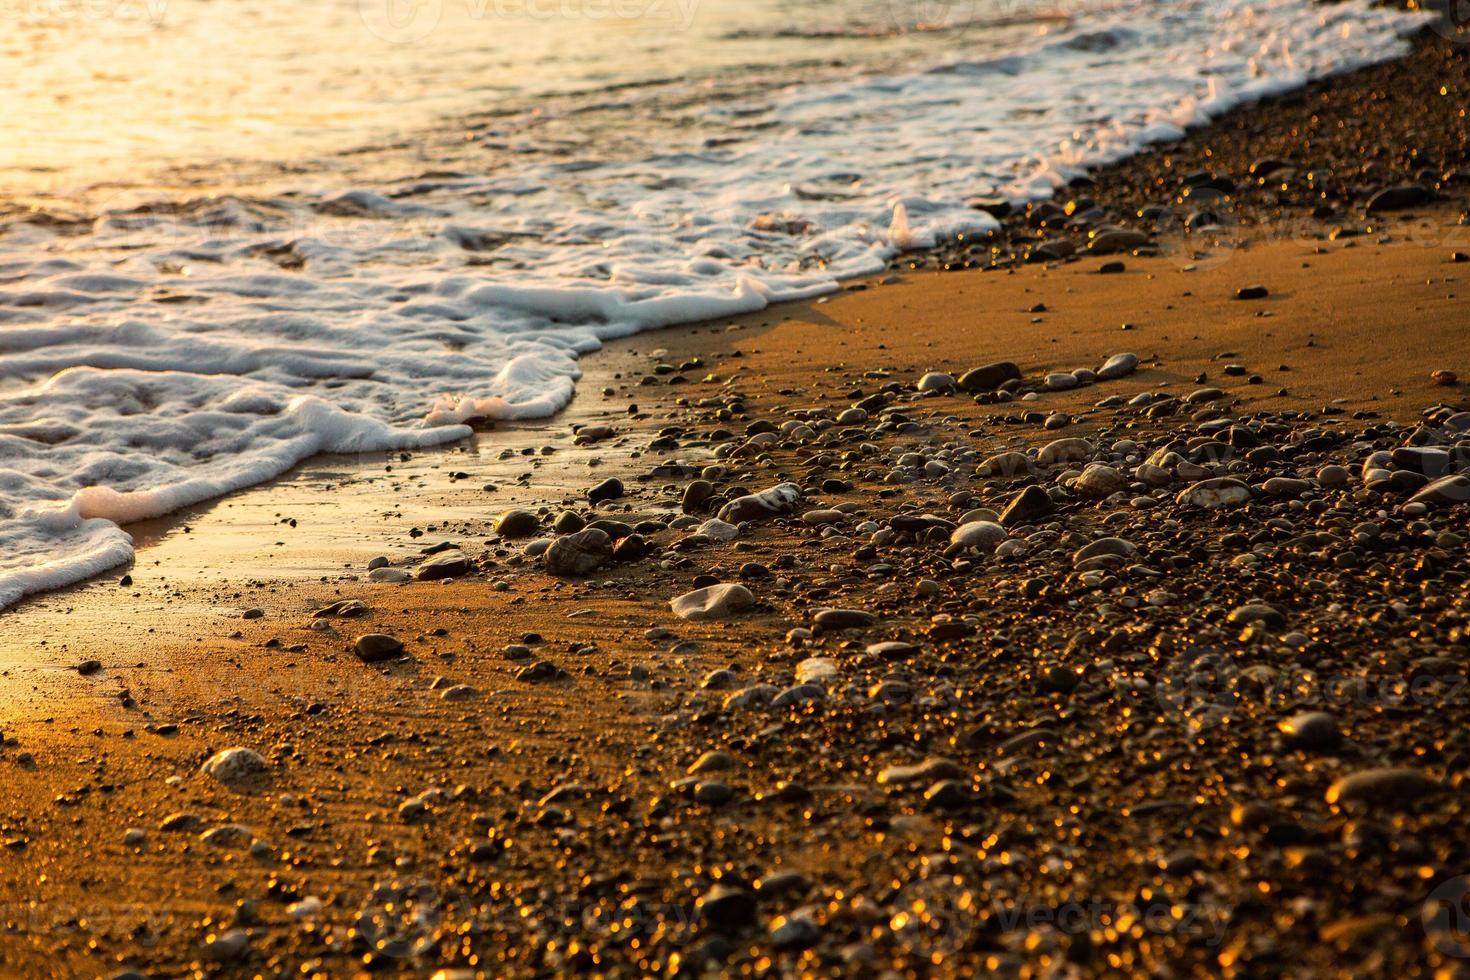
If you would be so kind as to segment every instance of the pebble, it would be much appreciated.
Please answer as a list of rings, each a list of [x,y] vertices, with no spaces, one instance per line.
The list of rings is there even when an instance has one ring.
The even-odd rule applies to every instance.
[[[254,784],[269,770],[269,766],[260,754],[251,749],[243,747],[233,747],[219,752],[212,756],[202,765],[201,770],[204,774],[231,788],[238,789]]]
[[[422,581],[430,581],[460,577],[470,570],[470,563],[463,553],[457,550],[448,550],[436,554],[420,564],[415,571],[415,577]]]
[[[820,701],[825,699],[826,693],[823,688],[814,684],[797,684],[782,690],[772,698],[771,705],[779,709],[786,708],[812,701]]]
[[[1305,750],[1319,750],[1332,748],[1338,743],[1340,736],[1336,718],[1331,714],[1320,711],[1308,711],[1296,714],[1279,722],[1277,727],[1282,733],[1288,746]]]
[[[1073,437],[1060,439],[1049,443],[1040,450],[1037,459],[1040,464],[1049,465],[1086,460],[1094,454],[1095,448],[1092,443],[1082,438]]]
[[[553,540],[544,555],[545,567],[550,574],[563,577],[579,577],[588,575],[604,564],[612,557],[613,548],[611,536],[599,527],[589,527],[572,534],[562,535]]]
[[[956,528],[952,533],[949,540],[952,547],[967,550],[973,549],[992,553],[998,545],[1007,539],[1009,533],[999,524],[988,521],[981,520],[968,522]]]
[[[696,909],[700,918],[713,930],[728,933],[734,933],[754,924],[756,913],[756,899],[752,893],[742,888],[717,883],[696,901]]]
[[[1112,356],[1098,369],[1096,373],[1099,380],[1115,380],[1131,374],[1135,371],[1139,362],[1138,355],[1131,353],[1120,353]]]
[[[1033,485],[1023,489],[1013,497],[999,517],[999,523],[1005,527],[1012,527],[1025,524],[1050,514],[1056,509],[1055,501],[1041,488]]]
[[[1207,509],[1225,508],[1241,505],[1251,500],[1252,496],[1250,489],[1244,482],[1229,476],[1202,480],[1179,492],[1176,498],[1177,503]]]
[[[801,490],[795,483],[784,483],[764,491],[743,496],[729,502],[718,513],[719,519],[734,524],[743,522],[767,520],[790,512],[801,498]]]
[[[722,619],[750,610],[755,604],[755,597],[745,586],[733,583],[721,583],[692,591],[671,600],[670,607],[674,614],[683,619],[696,621]]]
[[[200,842],[208,846],[226,848],[236,848],[249,846],[253,839],[253,835],[246,827],[236,824],[215,827],[205,831],[200,836]]]
[[[1234,608],[1227,617],[1229,623],[1242,626],[1253,624],[1259,624],[1270,630],[1284,630],[1287,624],[1286,616],[1276,607],[1263,603],[1253,603]]]
[[[608,478],[599,483],[587,492],[587,496],[590,502],[594,504],[623,497],[625,492],[623,483],[618,478]]]
[[[769,934],[773,947],[779,950],[806,950],[818,945],[822,936],[822,930],[808,914],[794,913],[787,916],[779,916],[771,922]]]
[[[1383,767],[1358,771],[1335,781],[1327,790],[1326,802],[1331,805],[1356,804],[1368,809],[1396,810],[1406,808],[1415,801],[1438,791],[1440,785],[1420,770],[1406,767]]]
[[[681,499],[681,510],[687,514],[692,514],[702,512],[707,502],[715,493],[716,487],[711,481],[703,479],[697,479],[690,482],[685,489]]]
[[[814,621],[817,626],[830,630],[853,629],[858,629],[870,627],[876,623],[877,617],[873,614],[864,610],[850,609],[838,609],[831,608],[821,610],[816,614]]]
[[[795,675],[798,682],[802,684],[809,684],[826,685],[836,680],[839,675],[839,669],[836,661],[828,657],[811,657],[798,663],[795,670]]]
[[[954,377],[948,374],[940,372],[929,372],[922,376],[916,387],[921,392],[947,391],[957,386]]]
[[[957,382],[959,388],[968,393],[996,390],[1009,381],[1019,381],[1023,377],[1020,368],[1014,362],[1001,361],[974,368],[964,373]]]
[[[865,652],[870,655],[886,660],[901,660],[912,656],[919,652],[919,647],[913,643],[891,640],[872,644],[866,647]]]
[[[1074,483],[1076,491],[1088,497],[1104,498],[1127,489],[1129,484],[1125,477],[1113,467],[1102,463],[1089,463],[1083,470]]]
[[[958,778],[963,775],[963,770],[951,759],[940,757],[932,757],[913,764],[889,766],[880,771],[877,778],[878,783],[885,785],[902,786],[918,782],[931,783],[944,779]]]
[[[719,750],[711,750],[705,752],[692,764],[687,768],[686,772],[691,775],[699,775],[710,772],[729,770],[735,768],[735,760],[729,753]]]
[[[1470,500],[1470,476],[1463,474],[1449,474],[1429,483],[1412,495],[1406,503],[1411,504],[1422,504],[1427,507],[1463,504]]]
[[[699,525],[695,532],[716,542],[727,542],[732,541],[739,537],[739,528],[715,517]]]
[[[494,525],[494,529],[501,537],[511,539],[531,537],[538,533],[540,529],[540,518],[535,514],[526,510],[510,510],[500,516]]]
[[[381,633],[369,633],[357,637],[354,643],[353,650],[357,657],[365,663],[375,663],[397,658],[404,653],[404,644],[394,637]]]

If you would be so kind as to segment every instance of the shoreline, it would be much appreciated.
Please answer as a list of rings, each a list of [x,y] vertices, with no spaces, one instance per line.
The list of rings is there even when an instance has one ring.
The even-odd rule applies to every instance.
[[[1263,181],[1240,181],[1224,199],[1212,196],[1187,200],[1189,190],[1211,192],[1213,187],[1188,188],[1189,167],[1179,165],[1174,156],[1212,158],[1211,140],[1232,135],[1231,157],[1238,170],[1252,170],[1262,155],[1249,148],[1263,143],[1264,128],[1243,126],[1263,106],[1270,115],[1332,100],[1335,113],[1349,117],[1355,110],[1352,99],[1341,105],[1329,95],[1338,89],[1373,92],[1403,70],[1429,76],[1424,63],[1455,56],[1456,48],[1426,27],[1410,39],[1414,48],[1408,56],[1308,83],[1304,88],[1230,110],[1209,125],[1189,131],[1182,140],[1148,147],[1121,161],[1093,170],[1088,177],[1024,208],[991,208],[1002,227],[975,243],[942,242],[926,250],[899,253],[889,264],[891,271],[1004,269],[1039,261],[1031,252],[1063,242],[1067,248],[1045,262],[1098,261],[1129,253],[1156,255],[1161,240],[1178,253],[1198,248],[1196,266],[1208,267],[1264,240],[1287,238],[1302,242],[1375,234],[1375,224],[1343,204],[1365,194],[1364,186],[1331,188],[1339,199],[1305,214],[1299,195],[1277,194]],[[1135,202],[1148,197],[1147,184],[1159,185],[1182,175],[1186,192],[1173,200],[1168,214],[1126,216],[1127,232],[1138,230],[1147,240],[1100,247],[1091,237],[1120,227],[1105,219],[1103,209],[1116,215],[1121,201],[1105,192],[1094,201],[1093,189],[1123,186]],[[305,459],[277,478],[122,529],[148,536],[183,523],[186,515],[207,511],[238,496],[285,484],[329,459],[331,455]],[[1393,119],[1400,132],[1382,141],[1415,146],[1413,157],[1426,145],[1424,115],[1409,109],[1423,93],[1400,85],[1380,97],[1391,101],[1379,111]],[[1464,232],[1446,231],[1443,218],[1415,227],[1393,229],[1428,247],[1443,247],[1470,253],[1470,224]],[[39,597],[60,594],[104,579],[138,561],[128,562],[72,585],[30,594],[0,611],[5,614]],[[577,406],[573,403],[548,419],[498,425],[550,431],[565,420],[578,423]],[[1425,177],[1380,166],[1374,177],[1380,190],[1398,178]],[[885,277],[874,275],[836,282],[836,295],[858,283],[867,288],[882,285]],[[755,318],[783,315],[782,308],[802,309],[804,301],[788,301],[758,312]],[[1470,168],[1457,175],[1444,174],[1446,188],[1470,186]],[[1202,229],[1189,227],[1201,207],[1215,220]],[[656,336],[665,330],[698,329],[698,322],[643,332],[639,337]],[[476,446],[484,434],[478,421],[469,446]],[[1183,237],[1178,235],[1178,220],[1190,207]],[[444,444],[451,454],[463,448],[459,441]],[[1452,146],[1453,133],[1443,133],[1441,143]],[[1302,121],[1292,118],[1289,127],[1296,132]],[[1419,206],[1436,208],[1433,196]],[[1342,165],[1334,158],[1329,166],[1335,173]],[[1313,111],[1311,121],[1325,126]]]
[[[1219,251],[1161,233],[1156,248],[985,273],[906,272],[813,301],[617,341],[589,358],[571,408],[541,427],[488,432],[469,447],[361,462],[326,459],[165,525],[129,589],[99,582],[27,600],[9,612],[0,719],[14,802],[5,810],[4,961],[33,975],[365,971],[465,976],[570,972],[949,970],[1124,972],[1425,972],[1462,963],[1433,913],[1470,868],[1463,840],[1466,706],[1452,682],[1467,671],[1465,503],[1402,508],[1428,481],[1411,451],[1367,467],[1368,448],[1463,450],[1466,400],[1464,347],[1463,184],[1449,181],[1445,197],[1356,236],[1330,235],[1333,219]],[[507,508],[537,509],[540,534],[563,512],[645,527],[649,551],[578,577],[553,576],[492,527]],[[721,508],[680,504],[704,467],[720,501],[794,481],[802,503],[771,521],[752,511],[734,541],[691,532]],[[708,580],[748,587],[754,607],[709,620],[677,619],[668,602]],[[370,552],[409,573],[442,541],[459,545],[468,568],[444,581],[369,582]],[[1003,522],[1001,546],[949,543],[971,514],[994,519],[1029,486],[1051,498],[1050,511]],[[1025,381],[1007,399],[950,388],[971,367],[1014,360]],[[1229,476],[1248,487],[1249,501],[1215,511],[1180,502],[1202,477]],[[235,783],[199,773],[206,758],[236,745],[259,753],[266,771]],[[1138,355],[1135,372],[1051,391],[1046,376],[1096,368],[1123,351]],[[311,518],[331,488],[358,498],[345,536]],[[354,638],[375,631],[398,638],[407,656],[362,663]],[[1224,690],[1192,672],[1203,654],[1237,671]],[[1040,446],[1086,438],[1072,465],[1042,463]],[[585,491],[615,475],[625,494],[590,506]],[[578,424],[611,424],[611,437],[573,447]],[[1019,450],[1028,462],[982,474],[986,458]],[[358,617],[313,614],[352,599],[369,607]],[[1129,171],[1151,182],[1168,147]],[[1174,446],[1166,475],[1140,468]],[[1078,486],[1087,462],[1103,491]],[[1127,163],[1098,176],[1104,194]]]
[[[1059,254],[1066,255],[1075,247],[1082,246],[1099,251],[1100,242],[1089,242],[1087,238],[1111,225],[1100,225],[1107,217],[1084,192],[1068,203],[1065,215],[1060,209],[1061,199],[1026,206],[1024,225],[1037,230],[1037,235],[1024,230],[1019,237],[1036,239],[1027,243],[1022,253],[1023,257],[1030,258],[1032,251],[1060,250]],[[102,560],[113,560],[126,551],[126,545],[115,537],[105,543],[107,558],[101,559],[98,554],[103,548],[98,544],[92,557],[74,560],[70,566],[63,565],[66,574],[51,576],[51,582],[64,581],[85,574]],[[1126,237],[1147,235],[1158,232],[1168,232],[1167,221],[1152,217],[1137,223],[1137,229],[1109,231],[1103,238],[1113,241],[1113,248],[1123,251],[1132,250],[1140,242],[1127,242]],[[928,263],[944,261],[944,255],[952,248],[940,247],[923,254],[918,260]],[[1099,174],[1123,173],[1133,166],[1133,162],[1150,156],[1146,153],[1130,159],[1129,163],[1100,170]],[[1007,237],[1016,238],[1016,221],[1010,221],[1003,227],[1000,234],[988,236],[990,241]],[[35,584],[19,583],[7,593],[7,598]],[[906,262],[911,266],[917,265],[913,256],[895,258],[896,266]],[[1382,73],[1382,66],[1374,66],[1351,74]],[[1248,186],[1239,189],[1240,202],[1249,204]],[[119,513],[118,505],[97,507],[101,513]],[[167,504],[153,502],[146,505],[150,513]],[[1092,177],[1073,182],[1079,187],[1093,184]],[[216,484],[202,492],[219,492],[224,488]],[[1200,192],[1213,188],[1193,188],[1196,200]],[[231,498],[237,491],[232,490],[224,494],[224,498]],[[142,498],[152,501],[156,499],[145,492]],[[259,478],[262,474],[258,469],[250,478]],[[141,505],[131,508],[135,513],[143,509]],[[1228,215],[1222,223],[1228,225],[1231,219]],[[998,247],[991,245],[991,252],[1000,251]],[[832,286],[839,289],[842,279]],[[980,215],[984,208],[974,212]],[[273,465],[269,471],[276,471]],[[1193,206],[1195,199],[1188,203]],[[1317,83],[1316,88],[1325,83]]]

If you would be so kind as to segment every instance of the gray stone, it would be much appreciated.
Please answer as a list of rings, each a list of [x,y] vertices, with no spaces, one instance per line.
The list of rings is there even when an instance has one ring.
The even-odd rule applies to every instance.
[[[954,388],[956,384],[954,377],[946,373],[938,372],[929,372],[922,376],[917,386],[919,392],[944,391]]]
[[[501,515],[495,525],[495,531],[503,537],[512,539],[530,537],[538,533],[540,526],[540,519],[536,514],[525,510],[511,510]]]
[[[959,765],[949,759],[941,757],[932,757],[915,764],[889,766],[880,771],[876,780],[881,784],[899,786],[918,782],[931,783],[944,779],[957,778],[963,775],[963,771]]]
[[[1006,530],[999,524],[988,521],[973,521],[956,528],[950,537],[950,545],[964,550],[975,549],[988,553],[993,552],[1008,536]]]
[[[1132,353],[1119,353],[1109,358],[1097,371],[1098,380],[1114,380],[1128,375],[1134,372],[1139,362],[1137,355]]]
[[[201,768],[201,772],[230,787],[238,789],[256,783],[269,769],[265,759],[252,749],[241,747],[233,747],[219,752],[209,758]]]
[[[613,548],[611,535],[599,528],[589,527],[573,534],[558,536],[546,551],[544,558],[547,571],[554,575],[565,577],[580,577],[591,573],[611,558]]]
[[[1074,484],[1076,491],[1082,495],[1094,498],[1105,498],[1128,488],[1128,481],[1114,467],[1100,463],[1090,463],[1083,470]]]
[[[792,510],[801,497],[801,489],[795,483],[783,483],[767,490],[737,498],[726,504],[718,513],[719,519],[731,523],[765,520],[788,513]]]
[[[814,621],[816,625],[829,630],[841,629],[864,628],[872,626],[878,619],[875,615],[867,611],[854,609],[822,609],[816,615]]]
[[[381,633],[370,633],[358,636],[354,643],[354,654],[365,663],[375,663],[399,657],[404,653],[404,644],[394,637]]]
[[[999,387],[1007,381],[1020,380],[1022,376],[1020,369],[1014,362],[1002,361],[971,369],[963,374],[957,382],[960,389],[970,393],[993,390]]]
[[[1319,750],[1335,746],[1341,738],[1335,717],[1323,711],[1308,711],[1296,714],[1279,722],[1277,727],[1282,733],[1287,745],[1293,748],[1308,750]]]
[[[1051,514],[1056,508],[1054,501],[1041,487],[1032,485],[1025,488],[1016,494],[1007,505],[999,518],[999,523],[1006,527],[1013,527],[1028,523],[1041,517]]]
[[[682,619],[699,621],[725,618],[752,609],[755,604],[755,597],[744,585],[731,583],[721,583],[692,591],[671,600],[670,605],[673,612]]]
[[[1439,784],[1418,769],[1406,767],[1385,767],[1358,771],[1339,779],[1330,786],[1326,794],[1328,804],[1356,804],[1364,807],[1389,810],[1406,808],[1411,803],[1439,790]]]
[[[1095,452],[1095,447],[1087,440],[1076,437],[1057,439],[1043,447],[1038,454],[1037,461],[1043,465],[1051,465],[1085,460]]]
[[[1462,474],[1450,474],[1428,484],[1411,496],[1407,502],[1429,506],[1450,506],[1470,501],[1470,476]]]
[[[1247,502],[1252,498],[1250,488],[1240,480],[1229,477],[1220,477],[1201,480],[1179,492],[1176,498],[1176,503],[1208,509],[1237,506]]]
[[[446,550],[435,555],[420,564],[415,571],[415,577],[422,581],[428,581],[459,577],[467,573],[470,568],[469,561],[463,553],[457,550]]]
[[[1252,603],[1235,608],[1228,615],[1228,621],[1233,625],[1241,625],[1260,624],[1268,629],[1277,630],[1285,629],[1287,623],[1285,615],[1276,607],[1263,603]]]

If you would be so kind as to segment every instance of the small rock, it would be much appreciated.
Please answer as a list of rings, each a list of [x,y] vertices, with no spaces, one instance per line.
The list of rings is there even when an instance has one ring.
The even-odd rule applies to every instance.
[[[755,604],[754,595],[743,585],[732,583],[723,583],[695,590],[671,600],[670,606],[675,615],[687,620],[711,620],[725,618],[752,609]]]
[[[1293,748],[1308,750],[1319,750],[1333,747],[1338,743],[1340,736],[1336,719],[1330,713],[1319,711],[1309,711],[1296,714],[1278,723],[1278,728],[1284,736],[1287,745]]]
[[[719,932],[734,933],[754,924],[756,911],[756,901],[754,895],[742,888],[718,884],[696,901],[697,913],[709,927]]]
[[[999,523],[1006,527],[1013,527],[1025,524],[1052,513],[1056,506],[1050,495],[1038,486],[1033,485],[1023,489],[1013,497],[999,517]]]
[[[1427,188],[1417,184],[1405,184],[1382,189],[1371,197],[1366,207],[1367,213],[1373,214],[1410,208],[1423,204],[1430,199],[1430,193]]]
[[[801,489],[795,483],[784,483],[767,490],[737,498],[723,506],[717,516],[724,521],[735,524],[748,521],[767,520],[790,512],[801,498]]]
[[[268,771],[268,765],[263,757],[251,749],[242,747],[234,747],[219,752],[209,758],[200,769],[203,773],[232,788],[240,788],[254,783]]]
[[[1327,789],[1326,798],[1327,804],[1357,804],[1370,808],[1377,807],[1391,810],[1404,808],[1414,801],[1439,790],[1439,784],[1418,769],[1403,767],[1385,767],[1358,771],[1336,781]]]
[[[950,546],[966,550],[974,549],[987,553],[993,552],[1009,536],[1005,529],[999,524],[988,521],[972,521],[955,529],[950,536]]]
[[[1202,480],[1179,492],[1176,498],[1176,503],[1208,509],[1236,506],[1248,502],[1252,496],[1249,487],[1240,480],[1229,477],[1220,477]]]
[[[1043,465],[1052,465],[1085,460],[1095,452],[1095,447],[1086,439],[1074,437],[1055,440],[1042,448],[1038,454],[1038,462]]]
[[[1113,467],[1100,463],[1090,463],[1083,470],[1074,485],[1077,492],[1085,496],[1096,498],[1105,498],[1128,488],[1128,481]]]
[[[941,757],[932,757],[915,764],[890,766],[879,772],[877,780],[880,784],[898,786],[919,782],[931,783],[944,779],[958,778],[963,775],[963,770],[952,760]]]
[[[939,372],[929,372],[922,376],[917,387],[920,392],[941,391],[950,390],[956,386],[955,379],[950,374]]]
[[[1232,625],[1242,625],[1259,624],[1268,629],[1277,631],[1285,629],[1287,622],[1283,613],[1275,607],[1264,603],[1252,603],[1235,608],[1229,614],[1227,618]]]
[[[1135,371],[1139,362],[1138,355],[1131,353],[1119,353],[1109,358],[1096,372],[1099,380],[1114,380],[1129,375]]]
[[[419,565],[415,572],[415,577],[421,581],[430,581],[460,577],[470,570],[470,563],[463,553],[457,550],[448,550],[436,554]]]
[[[608,478],[590,489],[587,494],[589,501],[594,504],[604,501],[620,498],[624,495],[624,486],[618,478]]]
[[[578,577],[587,575],[611,559],[613,548],[612,537],[605,531],[596,527],[589,527],[576,533],[556,537],[544,554],[545,567],[550,574],[563,577]]]
[[[1020,369],[1014,362],[1002,361],[971,369],[963,374],[958,380],[958,387],[963,391],[970,393],[995,390],[1008,381],[1019,380],[1023,377]]]
[[[404,653],[404,644],[394,637],[381,633],[370,633],[359,636],[354,642],[353,652],[363,663],[375,663],[397,658]]]
[[[814,620],[817,625],[825,629],[834,630],[860,628],[868,628],[878,621],[875,615],[867,611],[854,609],[823,609],[817,613]]]
[[[525,510],[511,510],[501,515],[494,526],[495,530],[501,537],[511,539],[531,537],[538,533],[540,529],[540,519],[536,514]]]

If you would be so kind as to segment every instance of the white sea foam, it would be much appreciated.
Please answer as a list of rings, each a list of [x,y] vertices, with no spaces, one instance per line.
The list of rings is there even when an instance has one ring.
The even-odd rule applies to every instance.
[[[725,317],[832,290],[838,278],[878,272],[896,250],[994,226],[962,201],[991,191],[1022,199],[1046,195],[1071,175],[1202,123],[1237,104],[1400,53],[1415,18],[1355,0],[1325,7],[1305,0],[1149,0],[1123,4],[1004,56],[918,66],[907,74],[797,86],[750,103],[712,102],[704,114],[727,123],[730,139],[641,159],[541,159],[518,171],[369,189],[318,186],[269,202],[227,198],[178,208],[106,213],[86,235],[22,219],[0,229],[0,605],[96,574],[131,558],[131,539],[118,525],[163,514],[271,478],[312,454],[418,448],[465,437],[469,419],[549,416],[572,398],[578,358],[611,338],[675,323]]]

